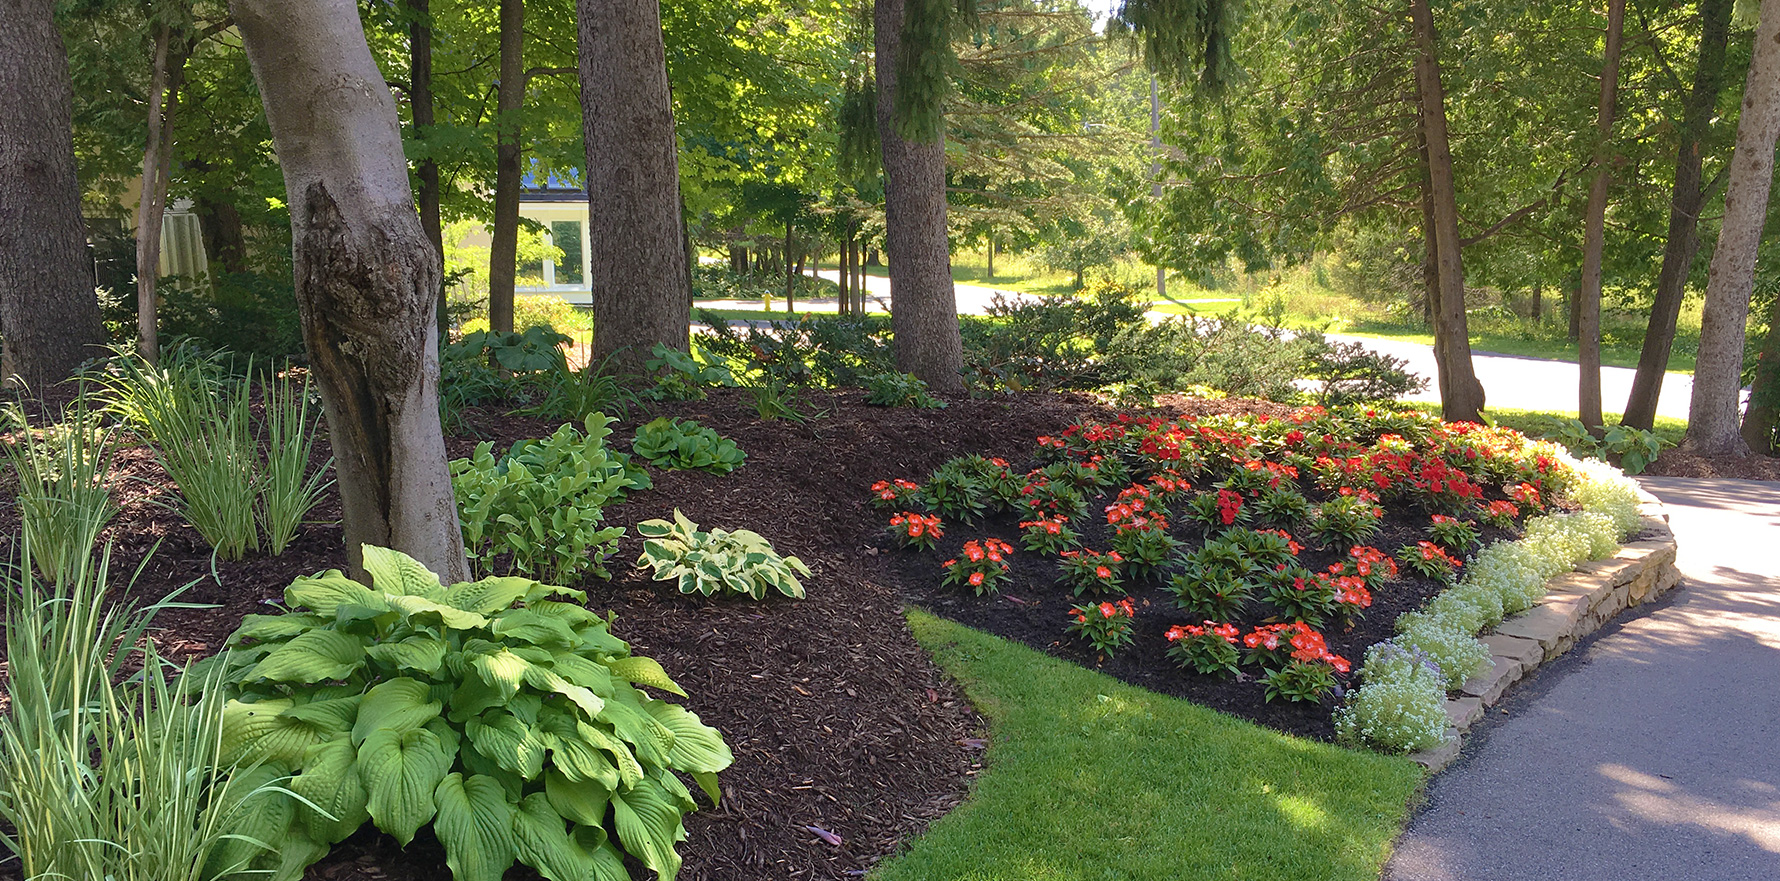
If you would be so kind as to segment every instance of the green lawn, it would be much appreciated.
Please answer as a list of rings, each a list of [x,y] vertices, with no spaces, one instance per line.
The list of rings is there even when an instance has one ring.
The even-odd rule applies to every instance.
[[[1183,881],[1191,879],[1263,879],[1375,881],[1423,780],[1423,770],[1409,761],[1289,737],[1188,703],[1144,690],[922,612],[908,613],[915,636],[964,687],[991,724],[987,766],[969,800],[933,825],[906,853],[879,866],[870,876],[879,881]]]
[[[1546,437],[1552,434],[1554,424],[1559,421],[1578,418],[1577,411],[1537,411],[1495,407],[1485,407],[1485,415],[1498,425],[1514,429],[1530,437]],[[1678,445],[1686,432],[1687,420],[1658,416],[1653,422],[1653,432],[1673,445]],[[1433,402],[1402,402],[1402,406],[1438,416],[1441,411],[1440,404]],[[1616,425],[1623,416],[1618,413],[1603,413],[1603,423],[1608,426]]]

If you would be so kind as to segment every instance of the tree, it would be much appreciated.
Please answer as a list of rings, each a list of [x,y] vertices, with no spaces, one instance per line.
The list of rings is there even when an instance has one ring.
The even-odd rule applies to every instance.
[[[1609,0],[1597,122],[1597,144],[1593,155],[1594,172],[1585,213],[1584,255],[1578,296],[1579,380],[1579,419],[1592,430],[1601,428],[1601,313],[1602,261],[1605,242],[1605,220],[1612,159],[1609,143],[1612,134],[1618,84],[1625,0]]]
[[[1739,431],[1738,408],[1746,324],[1754,281],[1754,272],[1767,211],[1773,173],[1775,143],[1780,137],[1780,0],[1762,0],[1728,180],[1724,215],[1709,271],[1694,378],[1685,447],[1699,455],[1747,455],[1750,451]]]
[[[876,0],[874,10],[877,119],[885,180],[886,247],[891,281],[893,342],[897,369],[918,377],[938,391],[963,391],[963,352],[950,267],[947,214],[943,102],[946,93],[951,27],[950,0]]]
[[[40,389],[64,379],[104,341],[88,256],[72,140],[72,94],[67,61],[49,0],[11,0],[0,4],[0,44],[7,47],[10,61],[0,72],[0,92],[10,97],[0,104],[0,335],[5,341],[0,377]]]
[[[609,357],[620,372],[639,374],[655,343],[686,351],[689,345],[690,282],[681,211],[674,120],[668,85],[659,9],[655,0],[579,0],[579,61],[590,210],[591,288],[595,325],[593,356],[596,362]]]
[[[488,309],[489,328],[497,332],[514,332],[514,306],[522,153],[520,110],[525,98],[524,35],[525,0],[499,0],[499,46],[500,66],[497,90],[494,212],[491,232]]]
[[[409,183],[394,103],[366,43],[356,4],[348,0],[234,0],[232,6],[263,100],[284,179],[291,213],[296,290],[305,342],[324,409],[337,470],[348,556],[354,574],[362,577],[361,544],[395,548],[419,560],[449,584],[469,577],[437,412],[437,331],[432,312],[441,271],[438,255],[421,227]]]
[[[1707,196],[1703,182],[1702,153],[1724,83],[1725,60],[1734,0],[1700,0],[1698,7],[1701,26],[1694,77],[1685,98],[1677,146],[1665,244],[1651,312],[1629,398],[1621,422],[1625,425],[1647,430],[1652,427],[1675,334],[1679,312],[1699,244],[1698,221]]]

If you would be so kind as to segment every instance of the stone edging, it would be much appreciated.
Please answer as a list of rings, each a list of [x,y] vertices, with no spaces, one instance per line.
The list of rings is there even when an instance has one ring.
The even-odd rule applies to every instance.
[[[1675,564],[1677,545],[1661,502],[1640,487],[1641,539],[1624,545],[1613,557],[1581,564],[1575,571],[1555,577],[1547,583],[1547,595],[1532,608],[1509,618],[1480,638],[1490,649],[1494,667],[1461,685],[1458,698],[1448,698],[1445,706],[1450,723],[1444,745],[1408,756],[1434,773],[1458,758],[1464,732],[1482,717],[1484,709],[1498,702],[1512,684],[1573,647],[1575,643],[1627,608],[1654,600],[1678,585],[1682,578]]]

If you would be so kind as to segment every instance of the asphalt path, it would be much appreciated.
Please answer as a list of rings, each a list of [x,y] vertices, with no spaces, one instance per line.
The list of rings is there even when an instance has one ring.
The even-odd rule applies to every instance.
[[[1384,881],[1625,881],[1769,881],[1780,876],[1780,739],[1780,559],[1769,542],[1780,542],[1780,483],[1647,477],[1640,482],[1665,503],[1678,541],[1683,587],[1636,617],[1610,625],[1564,658],[1543,667],[1496,708],[1467,744],[1462,758],[1430,783],[1427,806],[1411,821],[1384,873]]]
[[[1473,368],[1485,391],[1486,406],[1541,411],[1578,411],[1580,370],[1577,363],[1485,352],[1473,351]],[[1406,361],[1409,369],[1429,380],[1423,392],[1405,396],[1404,400],[1439,402],[1436,369],[1431,346],[1396,339],[1329,334],[1331,340],[1360,343],[1371,349]],[[1010,300],[1033,297],[1020,292],[964,283],[954,283],[959,314],[986,314],[997,295]],[[1661,416],[1686,419],[1693,379],[1688,374],[1670,373],[1665,375],[1657,412]],[[1603,408],[1608,412],[1621,412],[1629,395],[1635,371],[1629,368],[1603,367],[1601,373]],[[867,311],[886,312],[891,297],[888,278],[866,275]],[[700,301],[696,305],[718,308],[760,308],[760,301]],[[836,308],[834,297],[798,303],[814,311]],[[838,271],[823,270],[821,277],[838,282]],[[1168,317],[1163,313],[1151,313],[1157,319]]]

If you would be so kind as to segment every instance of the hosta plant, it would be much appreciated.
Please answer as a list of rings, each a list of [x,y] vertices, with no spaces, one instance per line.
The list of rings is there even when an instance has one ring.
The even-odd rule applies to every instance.
[[[1133,621],[1135,610],[1131,599],[1127,597],[1115,602],[1107,601],[1073,606],[1069,613],[1068,631],[1084,640],[1098,652],[1110,657],[1118,650],[1130,645],[1133,640]]]
[[[279,855],[248,854],[253,867],[288,880],[368,821],[405,845],[430,824],[458,881],[498,881],[516,859],[552,879],[628,879],[626,855],[663,878],[674,878],[681,864],[674,845],[686,837],[681,818],[696,805],[677,773],[687,774],[715,801],[716,775],[733,761],[720,735],[688,710],[650,696],[637,686],[684,696],[655,661],[633,655],[602,618],[580,606],[581,592],[506,576],[446,587],[421,564],[396,552],[365,545],[362,558],[373,584],[363,586],[334,570],[296,580],[284,593],[291,611],[277,616],[248,616],[229,641],[235,650],[225,662],[232,695],[223,712],[222,764],[243,766],[248,787],[282,779],[283,794],[259,800],[233,829],[244,849],[250,841],[277,842]]]
[[[657,519],[640,522],[636,531],[647,539],[636,565],[652,569],[655,581],[675,581],[681,593],[709,596],[719,593],[739,593],[756,600],[764,598],[769,587],[789,597],[802,598],[805,590],[796,575],[810,576],[810,570],[797,556],[781,557],[764,537],[749,530],[701,530],[676,508],[672,522]]]
[[[692,420],[678,420],[663,416],[638,428],[632,443],[633,453],[659,467],[683,470],[700,470],[721,474],[732,472],[743,464],[746,454],[732,441]]]

